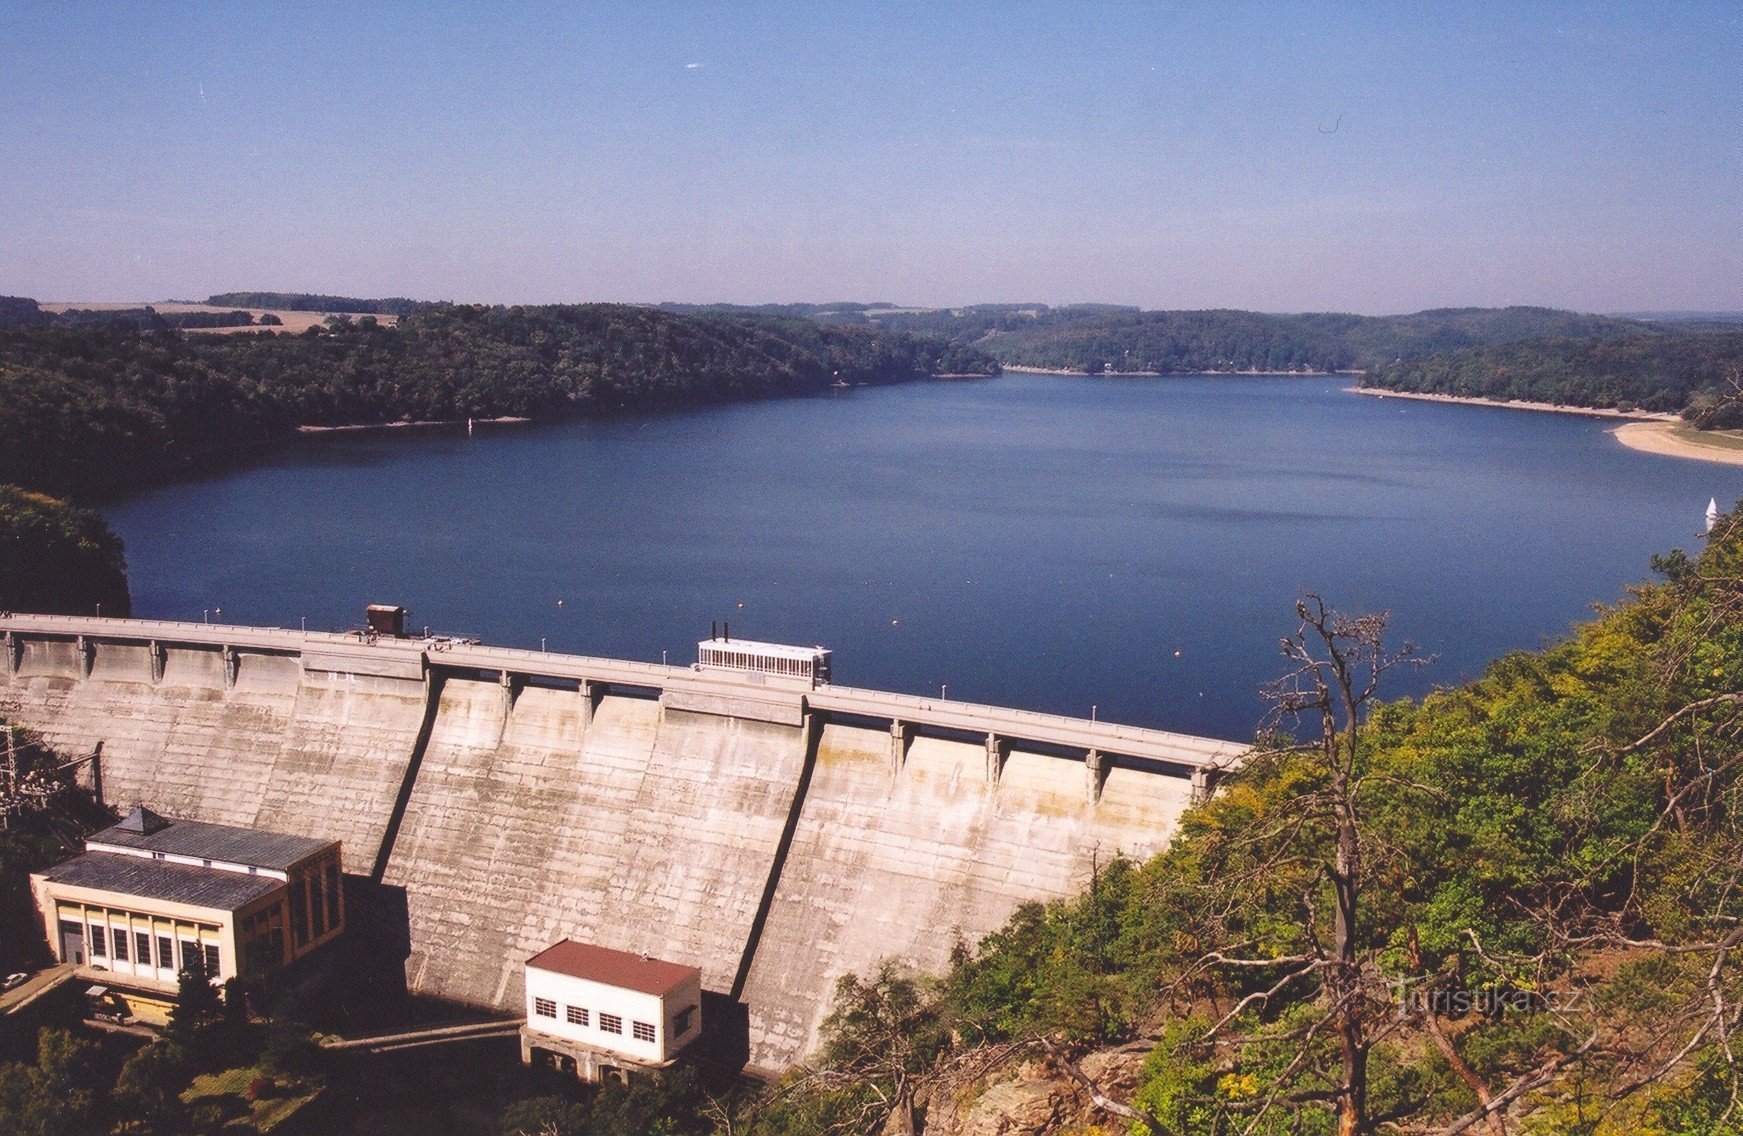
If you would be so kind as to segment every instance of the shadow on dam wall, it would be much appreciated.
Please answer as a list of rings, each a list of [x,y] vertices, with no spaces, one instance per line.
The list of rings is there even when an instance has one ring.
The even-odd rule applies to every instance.
[[[115,803],[142,801],[171,815],[335,838],[371,919],[367,949],[413,993],[515,1012],[523,1002],[523,961],[565,937],[700,966],[713,1060],[776,1071],[814,1048],[838,976],[868,971],[886,956],[941,970],[956,942],[973,942],[1001,925],[1020,902],[1069,895],[1085,884],[1093,859],[1158,851],[1191,798],[1240,755],[1237,745],[1132,728],[836,687],[784,685],[750,676],[454,644],[138,621],[0,616],[0,711],[70,754],[102,746],[103,791]]]

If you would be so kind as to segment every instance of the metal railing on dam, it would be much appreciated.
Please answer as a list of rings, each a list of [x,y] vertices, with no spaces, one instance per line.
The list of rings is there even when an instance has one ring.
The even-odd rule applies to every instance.
[[[340,840],[345,869],[378,904],[371,947],[401,963],[409,990],[509,1013],[521,1004],[523,961],[564,937],[700,966],[705,989],[740,1007],[741,1047],[754,1067],[780,1070],[813,1049],[837,979],[897,957],[934,972],[948,966],[952,949],[997,930],[1022,903],[1074,895],[1116,854],[1140,860],[1165,849],[1183,812],[1243,755],[1238,744],[1111,723],[728,671],[553,654],[437,638],[402,639],[212,624],[0,614],[0,714],[69,754],[100,754],[101,794],[109,803],[146,803],[167,815]]]
[[[367,638],[359,634],[188,622],[8,613],[0,616],[5,666],[16,669],[21,639],[36,636],[86,643],[103,641],[258,651],[297,656],[308,668],[406,677],[431,668],[483,670],[511,677],[552,679],[673,693],[680,708],[723,708],[798,723],[808,709],[882,720],[895,724],[984,735],[1004,743],[1024,742],[1157,762],[1189,774],[1199,770],[1223,772],[1234,768],[1247,747],[1234,742],[1153,729],[1010,708],[833,685],[816,686],[759,675],[492,646],[447,637]]]

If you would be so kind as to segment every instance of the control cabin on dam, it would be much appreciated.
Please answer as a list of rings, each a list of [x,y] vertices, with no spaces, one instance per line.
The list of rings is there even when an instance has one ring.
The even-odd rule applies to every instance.
[[[828,685],[831,675],[832,651],[819,646],[806,647],[745,640],[730,640],[729,632],[725,635],[698,642],[698,669],[726,671],[796,680],[813,686]]]

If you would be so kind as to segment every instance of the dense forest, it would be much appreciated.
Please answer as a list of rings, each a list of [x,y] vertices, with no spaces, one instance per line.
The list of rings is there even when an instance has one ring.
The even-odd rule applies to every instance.
[[[303,293],[269,292],[229,292],[212,295],[203,302],[209,306],[260,309],[271,309],[357,315],[367,314],[405,316],[427,307],[440,306],[435,303],[398,297],[370,299]]]
[[[1375,317],[1331,313],[1282,315],[1230,310],[1149,312],[1101,304],[1054,308],[1038,305],[994,305],[924,311],[835,308],[816,313],[816,318],[838,322],[865,322],[974,344],[1006,365],[1086,372],[1203,373],[1225,371],[1329,371],[1371,368],[1385,363],[1492,344],[1550,337],[1603,338],[1652,334],[1654,326],[1644,322],[1540,308],[1440,309],[1406,315]]]
[[[770,317],[691,317],[632,307],[591,305],[547,308],[428,307],[389,328],[366,316],[303,333],[196,338],[140,329],[120,319],[80,327],[27,325],[0,330],[0,481],[55,493],[90,494],[137,483],[233,449],[278,438],[300,426],[617,411],[810,392],[838,383],[896,382],[943,374],[994,374],[998,366],[977,351],[938,339]]]
[[[1383,366],[1364,376],[1363,385],[1405,391],[1614,408],[1677,412],[1690,409],[1689,418],[1699,425],[1737,425],[1731,380],[1743,363],[1743,331],[1695,332],[1609,338],[1535,340],[1429,357]],[[1714,411],[1724,404],[1730,420]]]

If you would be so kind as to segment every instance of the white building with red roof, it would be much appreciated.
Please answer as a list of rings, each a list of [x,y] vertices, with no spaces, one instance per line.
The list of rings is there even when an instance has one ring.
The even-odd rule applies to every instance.
[[[701,1034],[701,974],[699,968],[564,939],[525,963],[526,1025],[521,1032],[523,1060],[530,1064],[544,1053],[566,1066],[570,1061],[581,1078],[597,1082],[606,1071],[630,1068],[657,1069],[670,1065],[676,1053]]]

